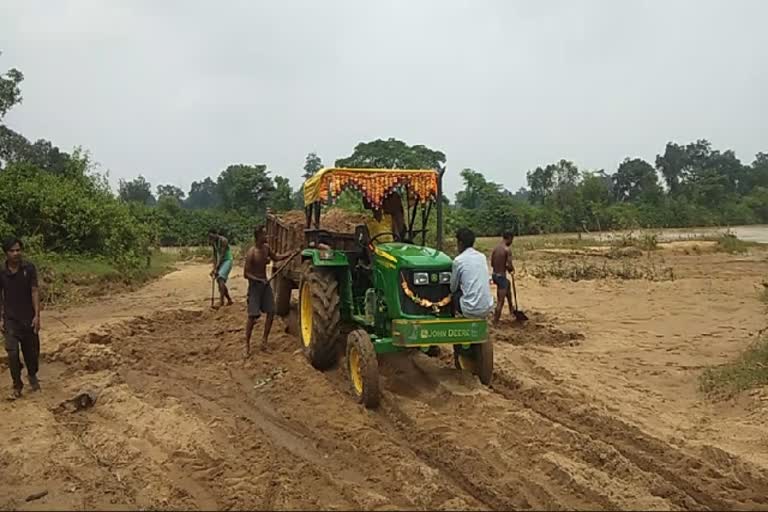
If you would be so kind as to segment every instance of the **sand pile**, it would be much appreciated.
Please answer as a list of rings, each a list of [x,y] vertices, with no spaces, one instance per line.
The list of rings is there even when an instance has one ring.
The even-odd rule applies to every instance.
[[[329,231],[345,233],[354,233],[356,226],[363,224],[372,217],[364,213],[352,212],[337,208],[332,208],[322,213],[320,220],[320,227]],[[277,215],[280,220],[292,228],[300,230],[304,228],[306,219],[304,211],[290,211]]]

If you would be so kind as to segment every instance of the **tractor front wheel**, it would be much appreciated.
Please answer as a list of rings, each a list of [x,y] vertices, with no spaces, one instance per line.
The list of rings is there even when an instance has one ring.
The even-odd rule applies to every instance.
[[[469,371],[473,374],[478,376],[482,384],[489,386],[492,380],[493,368],[493,349],[492,340],[479,344],[473,344],[466,348],[460,345],[454,345],[454,361],[457,369]]]
[[[347,341],[346,358],[351,390],[357,402],[363,404],[366,408],[373,409],[379,405],[380,397],[378,363],[374,346],[366,330],[359,329],[351,332],[348,336]]]
[[[300,286],[299,311],[300,336],[304,353],[307,358],[316,369],[326,370],[336,363],[341,319],[338,281],[334,273],[330,270],[316,268],[307,263],[304,269]]]

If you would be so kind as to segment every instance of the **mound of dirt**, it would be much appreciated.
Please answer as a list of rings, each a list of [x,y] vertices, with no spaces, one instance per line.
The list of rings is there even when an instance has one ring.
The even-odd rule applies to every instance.
[[[294,229],[300,230],[304,228],[306,221],[306,217],[304,212],[299,210],[294,210],[282,213],[277,216],[279,220],[290,227]]]
[[[554,346],[574,346],[584,339],[584,335],[577,332],[561,330],[551,324],[541,313],[529,313],[529,321],[522,323],[511,320],[502,320],[498,326],[491,326],[490,331],[493,340],[519,346],[531,344]]]
[[[332,208],[322,214],[320,220],[320,227],[329,231],[345,233],[354,233],[355,228],[359,225],[363,224],[371,217],[367,214],[347,211],[339,208]],[[304,211],[290,211],[277,216],[281,221],[294,229],[300,230],[304,228],[306,220]]]

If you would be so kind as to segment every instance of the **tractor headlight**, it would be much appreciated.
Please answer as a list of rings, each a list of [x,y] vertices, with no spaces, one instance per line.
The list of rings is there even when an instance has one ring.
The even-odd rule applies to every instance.
[[[440,285],[441,284],[449,284],[451,280],[451,272],[441,272],[439,278]]]
[[[417,272],[413,274],[413,280],[415,285],[427,285],[429,282],[429,277],[428,273],[424,272]]]

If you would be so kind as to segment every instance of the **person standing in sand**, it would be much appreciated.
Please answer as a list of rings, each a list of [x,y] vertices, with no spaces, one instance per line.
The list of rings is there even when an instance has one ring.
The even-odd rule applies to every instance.
[[[231,248],[228,243],[228,240],[214,229],[210,229],[208,234],[209,242],[213,248],[213,268],[210,275],[213,280],[215,278],[218,285],[220,297],[220,302],[219,307],[223,306],[226,298],[228,307],[234,303],[231,298],[226,284],[233,265],[233,257]]]
[[[248,315],[246,326],[245,353],[246,358],[250,356],[250,343],[253,329],[256,322],[260,317],[262,313],[266,314],[263,338],[261,344],[262,352],[266,349],[274,317],[274,296],[266,272],[267,265],[270,261],[275,262],[287,259],[291,254],[279,255],[273,252],[266,242],[266,235],[263,226],[259,225],[254,229],[254,244],[247,252],[244,265],[244,276],[248,281],[247,307]]]
[[[27,369],[30,388],[34,391],[39,391],[40,387],[37,375],[39,363],[40,343],[39,336],[41,311],[36,266],[22,258],[23,242],[17,238],[9,238],[2,243],[6,256],[5,266],[0,272],[0,308],[1,322],[5,338],[5,347],[8,357],[8,364],[12,379],[13,387],[10,399],[14,400],[21,397],[23,385],[21,374],[23,368],[19,355],[20,348]]]
[[[507,277],[507,272],[514,275],[515,270],[512,260],[511,247],[514,237],[512,231],[505,231],[499,243],[494,249],[491,256],[492,276],[492,281],[497,287],[497,303],[494,314],[493,320],[494,324],[498,324],[503,310],[505,300],[507,300],[509,305],[510,315],[514,314],[511,296],[510,280]]]

